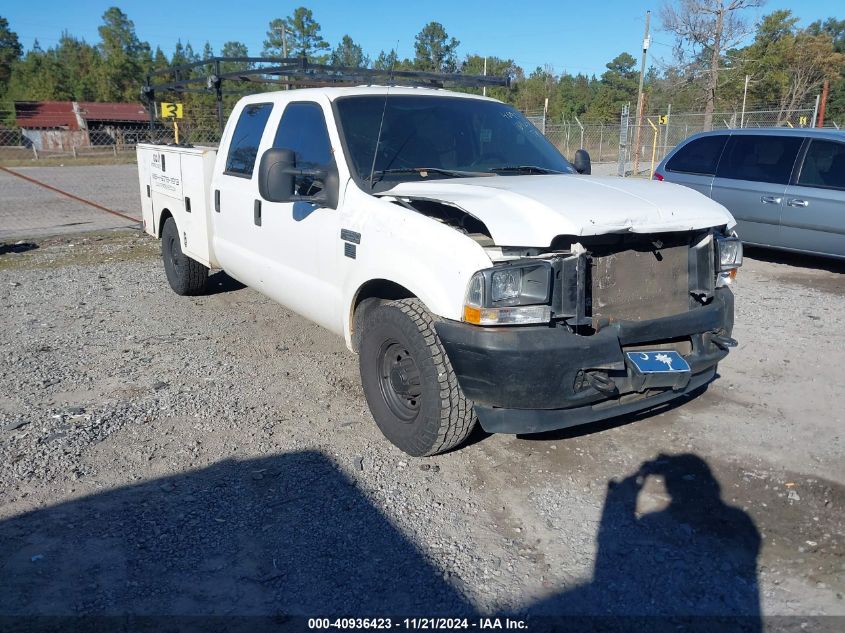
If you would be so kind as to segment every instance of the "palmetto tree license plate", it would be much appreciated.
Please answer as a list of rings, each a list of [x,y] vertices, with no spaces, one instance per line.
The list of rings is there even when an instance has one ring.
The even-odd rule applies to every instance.
[[[625,352],[629,360],[642,374],[671,373],[691,372],[691,368],[687,362],[678,352],[670,350],[656,350],[654,351],[647,351]]]

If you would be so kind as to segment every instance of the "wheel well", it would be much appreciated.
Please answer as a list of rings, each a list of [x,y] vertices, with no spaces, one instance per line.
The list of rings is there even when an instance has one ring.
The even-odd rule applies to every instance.
[[[413,298],[417,296],[406,288],[394,282],[383,279],[374,279],[363,284],[358,291],[351,309],[350,320],[351,339],[353,350],[358,351],[360,340],[360,327],[358,322],[363,320],[371,309],[383,302],[407,298]]]
[[[159,218],[159,222],[157,228],[157,234],[160,239],[162,236],[163,227],[167,219],[172,217],[172,213],[166,208],[162,210]]]

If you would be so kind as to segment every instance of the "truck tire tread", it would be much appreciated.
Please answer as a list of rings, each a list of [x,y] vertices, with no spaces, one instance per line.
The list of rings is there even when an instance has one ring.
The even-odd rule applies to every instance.
[[[162,232],[162,257],[168,281],[173,291],[182,296],[193,296],[202,294],[206,291],[209,268],[184,254],[181,249],[177,227],[174,219],[170,217],[165,222]],[[173,239],[175,239],[176,253],[171,254],[168,250]],[[175,267],[172,260],[177,260]]]
[[[412,298],[393,301],[382,305],[369,314],[363,329],[362,340],[385,320],[395,320],[397,311],[406,317],[421,337],[420,342],[430,356],[437,376],[439,396],[439,419],[428,424],[422,432],[413,437],[397,442],[396,437],[387,437],[401,449],[414,456],[429,456],[444,452],[462,443],[474,428],[476,421],[472,402],[466,398],[461,389],[450,361],[434,329],[435,318],[419,299]],[[362,380],[369,401],[373,389],[364,375],[364,367],[362,358]]]

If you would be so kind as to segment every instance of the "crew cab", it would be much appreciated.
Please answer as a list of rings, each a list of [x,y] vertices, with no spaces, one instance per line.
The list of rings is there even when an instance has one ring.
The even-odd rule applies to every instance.
[[[344,338],[348,349],[358,354],[363,391],[376,424],[394,445],[414,456],[437,454],[460,444],[478,422],[487,432],[530,433],[557,429],[647,409],[700,389],[715,377],[716,366],[732,346],[733,300],[730,283],[742,261],[741,244],[732,233],[735,221],[724,207],[687,187],[591,175],[585,152],[577,156],[578,171],[516,109],[490,98],[429,88],[365,86],[306,89],[251,95],[236,103],[217,148],[139,144],[138,155],[144,230],[161,239],[166,278],[177,295],[203,293],[209,268],[218,269]]]

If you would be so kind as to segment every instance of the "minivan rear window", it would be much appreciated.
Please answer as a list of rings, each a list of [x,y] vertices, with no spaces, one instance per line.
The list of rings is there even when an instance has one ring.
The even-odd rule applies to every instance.
[[[681,147],[668,162],[666,166],[667,171],[695,174],[710,175],[715,175],[718,162],[728,136],[723,134],[700,137]]]
[[[735,135],[730,137],[718,166],[717,177],[723,178],[780,184],[787,184],[803,139],[797,136],[763,135]]]
[[[823,140],[813,140],[807,151],[798,181],[798,185],[816,187],[829,188],[845,190],[845,143]]]

